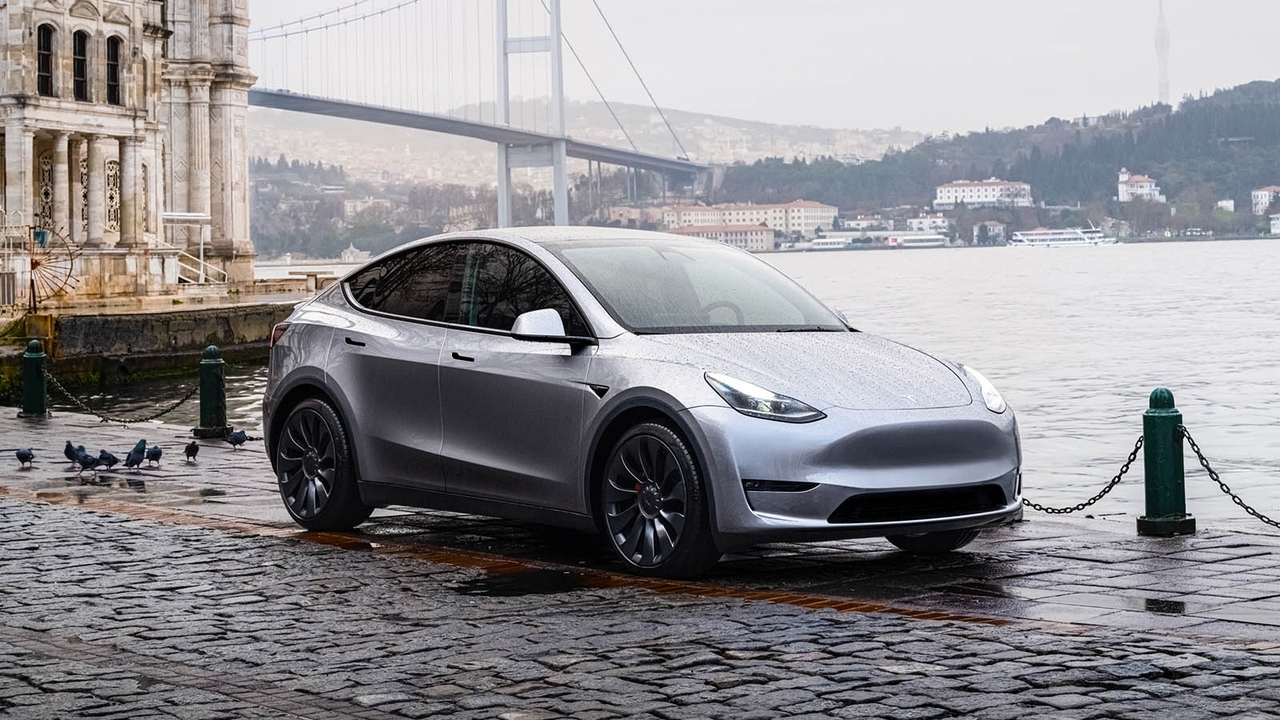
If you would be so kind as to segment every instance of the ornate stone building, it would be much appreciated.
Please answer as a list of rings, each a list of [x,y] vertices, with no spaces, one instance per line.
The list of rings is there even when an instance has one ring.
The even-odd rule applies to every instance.
[[[3,132],[4,225],[23,224],[50,230],[75,249],[76,295],[92,297],[173,292],[180,282],[213,276],[215,280],[251,281],[253,251],[249,236],[246,119],[248,90],[255,80],[248,68],[246,0],[0,0],[0,48],[5,62],[0,74],[0,126]],[[194,226],[169,224],[175,214],[186,214]],[[207,266],[199,266],[202,242]]]

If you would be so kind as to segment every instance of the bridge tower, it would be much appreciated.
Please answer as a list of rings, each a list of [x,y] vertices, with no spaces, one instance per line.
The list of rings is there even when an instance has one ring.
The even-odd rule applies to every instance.
[[[560,226],[569,224],[566,164],[566,137],[563,85],[563,45],[561,25],[561,0],[549,0],[550,25],[547,36],[523,37],[508,37],[507,0],[495,0],[496,52],[495,122],[500,125],[510,125],[510,56],[524,53],[550,53],[550,69],[549,134],[555,138],[548,144],[528,146],[499,143],[497,150],[498,227],[508,227],[512,225],[510,169],[525,167],[553,167],[554,224]]]

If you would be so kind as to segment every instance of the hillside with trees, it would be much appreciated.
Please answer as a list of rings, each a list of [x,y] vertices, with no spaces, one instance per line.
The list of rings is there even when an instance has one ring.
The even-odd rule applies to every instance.
[[[1031,183],[1037,204],[1105,206],[1116,194],[1116,173],[1122,167],[1156,178],[1185,222],[1244,224],[1252,222],[1243,217],[1229,218],[1214,214],[1217,200],[1235,199],[1239,216],[1248,216],[1248,197],[1252,188],[1280,184],[1280,82],[1258,81],[1197,98],[1186,98],[1177,109],[1159,104],[1132,112],[1068,121],[1053,118],[1040,125],[1009,131],[984,131],[955,136],[935,136],[906,151],[888,153],[883,159],[850,166],[831,159],[814,161],[770,159],[728,169],[719,200],[769,202],[803,198],[833,204],[847,211],[930,204],[937,185],[956,180],[994,177]]]

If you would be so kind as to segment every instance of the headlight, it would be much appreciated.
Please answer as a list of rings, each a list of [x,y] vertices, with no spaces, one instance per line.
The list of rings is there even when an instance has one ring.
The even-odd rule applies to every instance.
[[[794,423],[805,423],[815,421],[826,417],[824,413],[796,399],[769,391],[750,383],[720,374],[706,373],[705,378],[709,385],[733,408],[739,412],[749,416],[778,421]]]
[[[965,373],[980,386],[984,402],[987,408],[993,412],[998,413],[1003,413],[1008,407],[1002,396],[992,383],[976,370],[965,365],[961,365]]]

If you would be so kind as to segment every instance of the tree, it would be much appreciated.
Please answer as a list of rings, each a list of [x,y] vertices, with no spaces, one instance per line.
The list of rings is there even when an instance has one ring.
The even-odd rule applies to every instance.
[[[989,227],[985,222],[978,225],[978,230],[976,244],[980,246],[986,246],[991,244],[990,231]]]

